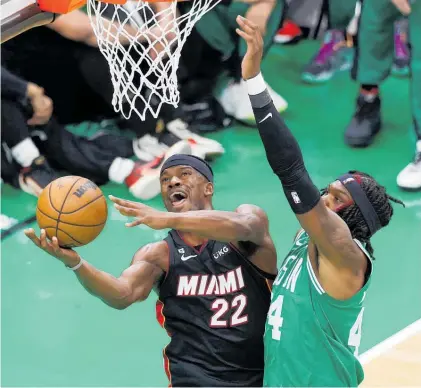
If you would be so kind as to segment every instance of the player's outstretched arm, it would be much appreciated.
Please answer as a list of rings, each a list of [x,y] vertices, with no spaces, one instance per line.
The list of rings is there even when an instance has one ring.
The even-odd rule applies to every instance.
[[[144,224],[153,229],[173,229],[185,232],[189,232],[213,240],[227,242],[244,241],[248,241],[260,246],[264,244],[268,234],[268,221],[266,213],[259,207],[252,205],[242,205],[237,208],[235,212],[211,210],[204,210],[176,213],[160,211],[139,202],[130,201],[112,196],[108,196],[115,204],[116,209],[123,215],[136,218],[136,220],[126,224],[126,226],[131,227]]]
[[[135,221],[130,222],[125,225],[131,227],[143,224],[155,229],[174,229],[181,232],[190,233],[212,240],[231,243],[248,255],[252,262],[263,271],[270,274],[276,274],[276,249],[269,232],[269,223],[266,213],[259,207],[252,205],[244,204],[238,207],[234,212],[213,210],[204,210],[176,213],[159,211],[141,203],[126,200],[112,196],[108,197],[114,202],[117,210],[124,216],[135,217]]]
[[[138,301],[142,301],[147,298],[155,283],[162,276],[168,265],[163,260],[168,257],[168,249],[165,242],[159,242],[154,244],[150,244],[138,250],[134,256],[130,265],[118,278],[106,272],[99,270],[81,258],[77,252],[71,249],[64,249],[59,247],[57,239],[54,236],[51,242],[47,240],[45,230],[41,231],[39,239],[32,228],[25,231],[26,236],[37,246],[49,254],[62,262],[69,268],[76,268],[74,271],[83,287],[90,293],[100,299],[105,303],[110,306],[117,309],[123,309]]]
[[[281,181],[287,199],[302,226],[325,257],[342,267],[352,268],[360,263],[354,259],[362,255],[361,251],[354,242],[348,227],[342,219],[326,207],[322,199],[319,191],[313,183],[305,167],[301,150],[295,138],[276,109],[268,92],[260,70],[263,48],[263,40],[256,25],[245,19],[238,16],[237,21],[241,29],[237,29],[237,33],[246,40],[248,48],[242,63],[242,74],[247,83],[251,102],[260,136],[264,145],[268,161],[272,169]]]

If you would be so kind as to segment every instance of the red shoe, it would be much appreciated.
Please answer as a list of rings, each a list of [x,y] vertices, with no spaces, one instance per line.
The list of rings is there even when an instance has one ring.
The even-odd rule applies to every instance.
[[[282,26],[275,35],[274,40],[276,43],[280,43],[282,44],[296,42],[301,39],[301,38],[303,34],[301,29],[298,25],[293,22],[289,20],[285,20]]]

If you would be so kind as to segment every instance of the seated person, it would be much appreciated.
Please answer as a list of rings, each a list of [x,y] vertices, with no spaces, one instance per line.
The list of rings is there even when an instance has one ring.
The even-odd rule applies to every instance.
[[[103,184],[109,180],[116,183],[125,183],[134,196],[141,199],[149,199],[159,194],[159,173],[161,164],[173,153],[190,153],[191,149],[187,141],[179,141],[161,156],[150,161],[128,159],[134,155],[132,140],[122,136],[102,133],[91,139],[74,135],[57,122],[53,115],[53,102],[44,92],[43,88],[31,82],[27,82],[1,67],[1,96],[2,100],[1,121],[2,148],[1,153],[2,165],[1,176],[4,181],[37,197],[49,183],[60,176],[60,171],[64,170],[69,174],[84,176],[98,184]]]
[[[52,24],[32,29],[2,44],[2,61],[9,69],[13,69],[17,74],[42,86],[54,101],[56,118],[60,123],[65,124],[86,121],[96,121],[100,118],[118,117],[112,107],[113,89],[108,63],[97,47],[97,41],[87,14],[80,10],[76,10],[68,14],[60,15]],[[223,154],[224,150],[221,144],[214,140],[208,139],[191,132],[176,110],[171,105],[163,105],[160,120],[156,119],[149,114],[143,122],[134,112],[128,120],[121,118],[120,125],[135,134],[137,155],[145,160],[151,160],[155,157],[160,156],[178,141],[183,140],[191,141],[193,155],[208,159]],[[128,44],[127,37],[119,34],[120,44]],[[140,104],[138,111],[143,111],[143,102],[138,98],[135,105]],[[128,109],[130,104],[126,103]]]

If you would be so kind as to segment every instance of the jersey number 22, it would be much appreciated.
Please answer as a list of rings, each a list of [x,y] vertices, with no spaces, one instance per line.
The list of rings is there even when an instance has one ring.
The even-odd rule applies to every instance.
[[[231,302],[231,307],[227,300],[223,298],[219,298],[215,300],[212,304],[211,309],[215,312],[210,321],[210,327],[227,327],[228,323],[224,316],[230,308],[235,310],[232,315],[230,321],[230,326],[236,326],[244,324],[248,322],[248,314],[242,314],[247,304],[247,298],[245,294],[240,294],[235,296]]]

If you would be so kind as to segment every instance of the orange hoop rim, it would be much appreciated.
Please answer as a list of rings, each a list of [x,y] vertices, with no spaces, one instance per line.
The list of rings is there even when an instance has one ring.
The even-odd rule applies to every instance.
[[[82,7],[87,3],[87,0],[38,0],[38,5],[41,10],[46,12],[50,12],[58,14],[65,14]],[[128,0],[96,0],[101,2],[110,4],[121,5],[125,4]],[[189,0],[141,0],[149,3],[166,2],[178,2],[191,1]]]

